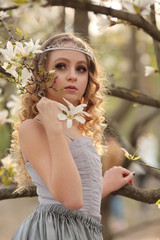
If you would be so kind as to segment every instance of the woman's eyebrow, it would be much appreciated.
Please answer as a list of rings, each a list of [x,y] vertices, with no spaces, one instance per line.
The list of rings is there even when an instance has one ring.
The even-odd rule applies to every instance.
[[[61,61],[69,61],[69,59],[67,58],[57,58],[57,60],[56,58],[54,62]]]
[[[66,61],[70,62],[70,59],[66,58],[58,58],[54,61],[55,63],[61,61]],[[79,60],[81,61],[77,61],[76,64],[83,64],[87,65],[87,62],[83,60]]]
[[[83,64],[87,65],[87,62],[83,60],[79,61],[78,60],[77,64]]]

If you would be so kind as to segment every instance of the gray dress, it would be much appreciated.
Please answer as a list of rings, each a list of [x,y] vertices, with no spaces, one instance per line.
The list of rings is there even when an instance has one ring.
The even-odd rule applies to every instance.
[[[32,166],[30,162],[26,160],[26,168],[28,172],[31,177],[34,184],[36,185],[39,202],[40,203],[35,210],[21,225],[11,240],[102,240],[102,230],[100,210],[102,190],[102,167],[99,155],[98,155],[91,138],[87,137],[82,137],[74,139],[67,135],[71,139],[71,143],[69,145],[70,150],[77,167],[80,174],[82,186],[83,194],[83,207],[78,210],[70,210],[66,208],[52,196],[47,187],[35,170]]]

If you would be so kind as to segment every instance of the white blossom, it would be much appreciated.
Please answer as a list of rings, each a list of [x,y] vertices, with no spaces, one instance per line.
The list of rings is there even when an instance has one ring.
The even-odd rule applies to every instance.
[[[151,9],[150,10],[150,5],[154,4],[155,0],[129,0],[131,1],[127,0],[122,0],[122,5],[124,8],[125,9],[129,12],[135,14],[139,13],[140,14],[144,16],[149,14]]]
[[[13,77],[17,79],[18,78],[18,74],[16,70],[17,67],[15,65],[11,65],[11,66],[10,68],[7,62],[4,62],[4,66],[3,64],[2,68],[5,69],[6,72],[11,74]]]
[[[30,54],[41,53],[42,51],[38,49],[42,46],[39,45],[39,40],[40,42],[39,38],[35,43],[34,45],[34,43],[32,39],[31,38],[30,42],[27,42],[23,43],[27,46],[22,46],[24,45],[20,42],[16,42],[15,51],[16,49],[17,53],[21,54],[22,57],[28,57]]]
[[[0,126],[8,122],[8,123],[12,123],[13,121],[12,120],[8,118],[8,112],[6,109],[2,111],[0,111]]]
[[[155,69],[151,66],[145,66],[145,77],[149,76],[150,74],[155,73]]]
[[[11,115],[15,115],[21,108],[22,106],[21,105],[20,98],[19,100],[18,96],[14,95],[11,95],[11,101],[8,101],[6,105],[10,110],[11,108],[10,113],[11,111]]]
[[[22,71],[21,77],[20,75],[19,78],[19,82],[21,82],[23,88],[24,86],[25,88],[26,83],[27,85],[28,79],[29,81],[32,75],[32,71],[31,73],[27,68],[24,68]]]
[[[87,116],[89,116],[89,114],[87,112],[83,111],[84,107],[88,106],[85,104],[81,104],[75,107],[75,106],[64,98],[62,99],[67,103],[68,107],[68,108],[64,105],[60,103],[58,103],[59,108],[62,110],[62,111],[63,112],[58,114],[58,119],[63,121],[66,120],[67,120],[67,128],[71,128],[72,126],[72,122],[74,119],[83,124],[84,124],[86,120],[81,116],[78,114],[83,114]]]
[[[9,17],[8,13],[7,13],[4,11],[0,11],[0,19],[2,19],[2,20],[8,17]]]
[[[41,45],[39,44],[40,40],[41,39],[36,40],[35,45],[34,43],[32,39],[31,38],[30,42],[25,42],[25,45],[29,48],[27,49],[31,49],[30,50],[33,54],[37,53],[41,53],[43,51],[41,50],[40,49]]]
[[[4,58],[7,62],[11,62],[12,59],[13,61],[16,57],[16,52],[11,42],[9,40],[7,43],[7,48],[6,49],[2,48],[0,48],[0,52],[3,54]]]
[[[8,168],[11,163],[13,167],[13,161],[10,154],[8,155],[2,159],[1,160],[2,163],[5,168]]]

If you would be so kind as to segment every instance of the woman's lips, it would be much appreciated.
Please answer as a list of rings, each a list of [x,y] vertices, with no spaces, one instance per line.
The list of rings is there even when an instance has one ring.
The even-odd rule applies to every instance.
[[[75,86],[68,86],[64,88],[69,91],[74,92],[78,90]]]

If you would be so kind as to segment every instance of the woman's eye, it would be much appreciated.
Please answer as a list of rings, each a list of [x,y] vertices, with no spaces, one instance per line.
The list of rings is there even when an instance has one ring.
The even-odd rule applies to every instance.
[[[77,71],[82,72],[86,72],[87,70],[88,69],[84,66],[78,66],[77,69]]]
[[[66,64],[62,63],[59,63],[55,65],[55,69],[57,69],[61,70],[66,69]]]

